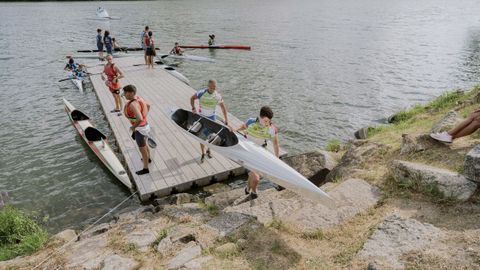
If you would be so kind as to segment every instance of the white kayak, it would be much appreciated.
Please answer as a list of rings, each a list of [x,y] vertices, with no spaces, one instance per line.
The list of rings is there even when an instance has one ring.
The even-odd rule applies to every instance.
[[[157,58],[161,60],[166,58],[184,60],[198,61],[209,62],[214,62],[216,61],[210,58],[198,56],[191,55],[187,55],[183,54],[184,55],[168,54],[157,54]]]
[[[128,176],[123,166],[111,148],[107,140],[105,135],[92,126],[89,117],[77,109],[65,99],[62,99],[65,105],[65,109],[68,114],[70,119],[80,135],[86,143],[113,175],[118,179],[131,190],[132,185]]]
[[[190,84],[189,79],[184,76],[184,75],[177,71],[176,70],[175,68],[164,64],[160,62],[157,62],[157,65],[165,70],[170,74],[179,80],[188,85]]]
[[[78,76],[73,73],[75,72],[69,71],[68,72],[67,77],[71,79],[70,80],[75,87],[81,92],[83,92],[84,88],[83,87],[83,82],[85,78],[84,76]]]
[[[81,92],[83,92],[83,79],[80,77],[76,78],[72,78],[71,81],[79,90]]]
[[[291,167],[264,148],[245,138],[236,134],[221,124],[186,110],[180,109],[176,109],[171,113],[171,118],[179,129],[195,140],[248,169],[269,177],[267,178],[279,185],[292,190],[301,195],[329,206],[334,206],[334,202],[327,193],[323,191]]]

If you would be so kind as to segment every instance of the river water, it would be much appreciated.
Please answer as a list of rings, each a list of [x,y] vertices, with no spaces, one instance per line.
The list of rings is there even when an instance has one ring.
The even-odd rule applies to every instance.
[[[478,2],[471,0],[449,1],[423,0],[386,1],[382,0],[344,1],[310,0],[299,1],[289,0],[242,1],[224,0],[182,1],[102,2],[112,16],[119,16],[120,20],[105,22],[94,19],[99,2],[0,3],[0,103],[2,114],[0,118],[0,191],[7,191],[14,205],[48,218],[46,224],[52,232],[67,226],[76,227],[90,223],[128,196],[128,192],[103,168],[78,137],[63,109],[61,97],[66,97],[92,117],[101,131],[110,132],[95,95],[90,89],[81,94],[68,82],[57,82],[65,76],[62,70],[66,55],[78,49],[93,49],[96,28],[109,29],[123,46],[138,46],[139,34],[145,24],[154,30],[157,42],[164,51],[175,43],[205,44],[209,33],[216,33],[217,43],[251,45],[253,51],[216,50],[194,50],[191,54],[214,58],[217,63],[182,62],[177,69],[189,78],[194,89],[202,87],[209,78],[216,78],[230,112],[242,119],[255,116],[260,106],[269,104],[275,111],[275,124],[279,127],[282,146],[289,152],[296,153],[324,146],[331,138],[349,139],[357,128],[379,122],[394,111],[429,100],[449,89],[469,87],[478,81],[480,27]],[[139,204],[138,200],[131,200],[125,205],[132,206]]]

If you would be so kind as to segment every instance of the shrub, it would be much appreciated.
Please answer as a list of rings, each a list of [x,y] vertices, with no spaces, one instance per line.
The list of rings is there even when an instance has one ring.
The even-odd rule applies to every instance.
[[[48,236],[47,232],[42,228],[30,217],[23,212],[10,206],[0,209],[0,261],[10,259],[18,256],[31,254],[41,248],[46,241]]]

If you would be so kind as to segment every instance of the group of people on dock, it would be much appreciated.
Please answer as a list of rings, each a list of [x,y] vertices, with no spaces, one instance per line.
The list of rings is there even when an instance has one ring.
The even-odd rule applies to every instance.
[[[123,109],[123,113],[131,125],[130,130],[140,151],[142,158],[143,168],[135,173],[138,175],[149,174],[149,165],[152,161],[149,147],[147,142],[150,131],[150,127],[148,121],[148,115],[151,105],[137,94],[137,88],[133,85],[128,85],[122,88],[119,81],[120,79],[124,78],[124,73],[114,64],[112,55],[106,55],[107,62],[104,66],[101,77],[105,82],[115,101],[115,107],[111,112],[116,114],[122,117],[122,106],[121,91],[123,88],[123,95],[127,101]],[[223,124],[230,130],[236,132],[242,132],[250,139],[265,147],[268,140],[273,143],[274,154],[278,157],[280,153],[278,134],[278,129],[273,125],[272,120],[274,115],[272,109],[267,106],[262,107],[258,115],[248,119],[241,125],[235,128],[230,125],[228,113],[224,100],[221,94],[217,89],[217,83],[215,79],[210,79],[206,87],[195,92],[190,98],[191,109],[193,113],[196,113],[213,121],[220,121],[217,118],[217,107],[220,107],[223,117]],[[257,187],[260,180],[260,175],[251,170],[248,174],[248,183],[245,189],[245,194],[250,196],[252,199],[257,198]],[[212,152],[201,144],[200,147],[201,154],[200,159],[200,163],[204,163],[206,158],[212,158]]]
[[[102,37],[102,29],[97,29],[96,43],[98,52],[98,56],[101,61],[105,60],[104,53],[104,47],[107,54],[108,55],[112,55],[114,50],[121,50],[121,48],[115,38],[110,37],[110,32],[107,30],[104,31]]]
[[[149,28],[149,26],[145,26],[144,31],[142,31],[141,36],[141,47],[144,51],[145,64],[147,65],[147,68],[154,68],[153,63],[153,59],[156,55],[156,51],[157,47],[155,45],[155,41],[153,37],[153,33]]]

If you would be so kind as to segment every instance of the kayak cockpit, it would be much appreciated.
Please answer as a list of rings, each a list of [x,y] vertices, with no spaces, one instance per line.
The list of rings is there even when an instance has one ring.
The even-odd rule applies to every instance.
[[[220,124],[209,119],[205,118],[193,113],[182,109],[179,109],[173,113],[171,117],[174,122],[182,128],[199,138],[206,141],[207,143],[222,147],[226,147],[233,146],[238,144],[238,139],[236,135],[227,128]]]
[[[78,121],[89,120],[89,117],[82,112],[78,110],[74,110],[71,112],[71,116],[74,121]]]
[[[102,133],[96,129],[92,127],[87,127],[84,132],[85,136],[86,137],[88,141],[98,141],[105,140],[106,138],[106,136]]]

